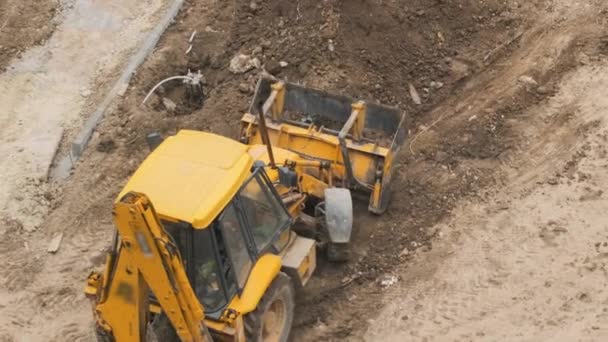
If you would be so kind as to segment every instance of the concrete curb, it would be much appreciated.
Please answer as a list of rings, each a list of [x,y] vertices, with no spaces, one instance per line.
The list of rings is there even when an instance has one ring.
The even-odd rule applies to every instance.
[[[71,150],[68,156],[65,156],[57,165],[55,174],[62,178],[69,176],[69,170],[73,165],[81,156],[85,149],[94,131],[98,124],[105,115],[107,110],[117,95],[124,95],[127,89],[131,78],[135,71],[145,60],[149,54],[153,51],[161,36],[171,23],[183,5],[184,0],[175,0],[169,8],[156,27],[151,31],[143,44],[136,54],[132,56],[117,82],[108,93],[102,102],[91,115],[85,123],[82,129],[71,144]]]

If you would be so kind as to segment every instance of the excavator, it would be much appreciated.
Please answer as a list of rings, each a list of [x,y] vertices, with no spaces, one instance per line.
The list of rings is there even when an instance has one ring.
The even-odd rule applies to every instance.
[[[398,109],[336,95],[284,82],[263,78],[258,81],[250,109],[242,116],[240,137],[236,140],[206,132],[183,130],[164,140],[157,135],[149,136],[150,153],[132,176],[114,202],[113,213],[116,230],[103,272],[91,272],[84,292],[92,300],[96,335],[99,341],[288,341],[294,314],[296,293],[308,283],[317,265],[317,251],[323,251],[329,260],[340,262],[348,259],[353,223],[352,193],[368,196],[368,211],[381,215],[389,205],[391,180],[395,159],[406,136],[405,115]]]

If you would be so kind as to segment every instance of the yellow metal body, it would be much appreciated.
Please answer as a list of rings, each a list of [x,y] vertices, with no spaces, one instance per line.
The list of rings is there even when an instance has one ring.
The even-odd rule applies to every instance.
[[[247,153],[248,146],[228,138],[205,132],[182,130],[176,135],[168,138],[150,154],[133,175],[124,188],[118,198],[131,191],[145,193],[155,205],[161,218],[190,222],[194,228],[203,229],[209,225],[232,199],[250,173],[253,160]]]
[[[202,307],[190,285],[179,252],[158,220],[155,210],[145,195],[136,193],[129,193],[115,204],[113,214],[120,239],[115,251],[108,256],[104,277],[94,273],[89,278],[87,293],[96,297],[95,311],[98,327],[117,341],[145,341],[149,307],[148,301],[149,289],[154,293],[182,341],[207,341],[203,332],[206,328],[202,323],[204,315]]]
[[[245,341],[243,315],[254,311],[271,283],[282,270],[301,285],[306,284],[316,266],[314,241],[299,237],[289,229],[283,232],[275,243],[281,246],[277,255],[267,253],[258,257],[242,290],[230,300],[219,319],[205,318],[202,307],[191,286],[178,251],[158,220],[187,223],[194,229],[207,229],[232,200],[251,174],[255,160],[270,164],[269,149],[263,145],[256,116],[246,113],[242,119],[242,143],[210,133],[183,131],[167,139],[154,150],[136,171],[118,197],[114,211],[116,227],[120,238],[115,241],[113,250],[108,256],[104,273],[91,273],[85,292],[95,300],[95,314],[99,330],[114,337],[117,342],[144,340],[149,313],[165,312],[182,341],[203,341],[207,336],[207,328],[224,340]],[[310,196],[322,200],[328,187],[347,187],[368,192],[370,196],[370,211],[380,213],[386,208],[388,196],[386,190],[390,181],[394,157],[403,138],[402,121],[393,110],[343,98],[323,98],[324,94],[305,91],[304,102],[317,98],[328,103],[316,107],[322,110],[340,105],[345,122],[341,131],[333,131],[313,125],[296,125],[284,119],[285,111],[299,101],[294,94],[294,85],[278,82],[269,86],[267,97],[261,92],[259,83],[254,102],[264,99],[262,109],[269,118],[267,124],[272,154],[277,165],[296,173],[297,184],[287,185],[279,182],[280,174],[278,168],[264,167],[265,172],[291,216],[297,219]],[[395,123],[395,133],[389,143],[371,140],[365,136],[370,117],[384,114],[388,127]],[[158,299],[160,306],[148,302],[148,295],[151,290]]]
[[[303,191],[323,200],[323,189],[328,186],[342,187],[370,194],[369,211],[378,214],[383,213],[388,206],[394,158],[398,153],[406,136],[405,117],[398,109],[339,96],[289,83],[261,79],[258,83],[251,107],[241,120],[242,126],[240,140],[249,145],[263,144],[259,120],[260,111],[264,114],[269,139],[274,151],[283,150],[294,153],[288,161],[295,164],[320,162],[323,167],[315,166],[304,168],[303,173],[299,173],[307,187]],[[338,125],[338,127],[325,127],[323,123]],[[321,124],[315,124],[313,118],[320,118]],[[282,159],[275,156],[276,163],[281,165]]]
[[[335,135],[325,132],[317,127],[303,128],[280,122],[266,122],[269,130],[269,137],[275,151],[283,150],[289,152],[292,159],[307,161],[327,161],[331,163],[334,182],[340,182],[344,180],[346,173],[339,146],[339,138]],[[350,150],[354,176],[367,184],[368,189],[372,190],[377,167],[373,156],[385,156],[390,153],[388,148],[384,148],[374,143],[366,143],[356,144],[351,142],[347,145]],[[246,114],[241,118],[249,145],[257,145],[262,144],[261,138],[257,129],[257,117],[251,114]],[[306,168],[306,173],[321,178],[317,168]],[[277,163],[281,164],[281,159],[275,157]]]
[[[168,138],[149,155],[130,179],[115,203],[115,223],[120,240],[116,242],[115,250],[108,255],[104,273],[92,273],[89,277],[85,293],[95,300],[95,314],[99,328],[119,341],[144,341],[149,313],[166,312],[182,341],[199,341],[200,337],[193,334],[197,327],[205,327],[234,341],[244,341],[243,315],[253,311],[272,282],[283,267],[282,260],[294,242],[289,237],[289,230],[281,238],[286,243],[279,255],[265,254],[257,260],[241,293],[232,298],[220,320],[204,319],[201,303],[196,297],[188,280],[179,254],[162,228],[159,218],[172,222],[189,222],[194,229],[205,229],[222,211],[250,175],[254,159],[268,161],[267,148],[262,145],[249,146],[221,136],[197,131],[180,131],[177,135]],[[315,266],[308,256],[304,264],[296,266],[307,281]],[[275,155],[283,159],[298,160],[298,155],[282,149],[275,149]],[[298,216],[304,196],[287,206],[293,217]],[[160,306],[147,302],[150,289],[158,297]],[[272,181],[279,179],[277,170],[268,169],[267,174]],[[277,190],[281,196],[288,196],[290,190],[277,184]],[[303,161],[297,170],[312,165]],[[314,248],[307,252],[314,257]],[[153,200],[158,211],[151,206]]]

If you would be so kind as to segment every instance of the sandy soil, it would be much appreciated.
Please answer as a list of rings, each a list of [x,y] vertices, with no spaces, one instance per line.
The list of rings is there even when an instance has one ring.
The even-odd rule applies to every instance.
[[[423,249],[408,258],[412,261],[393,273],[401,280],[399,285],[387,290],[382,302],[387,303],[379,316],[371,319],[364,340],[406,341],[602,341],[608,338],[606,247],[607,232],[605,213],[608,203],[603,193],[608,184],[606,154],[608,103],[602,93],[608,81],[608,66],[598,34],[605,26],[605,18],[596,17],[604,9],[596,3],[574,4],[556,2],[554,9],[523,37],[522,45],[527,46],[513,56],[523,67],[507,67],[508,74],[497,74],[501,81],[514,85],[508,76],[527,75],[545,69],[555,71],[556,55],[563,55],[573,63],[553,88],[551,97],[526,109],[518,109],[517,122],[511,122],[511,132],[519,134],[513,148],[496,166],[501,181],[474,199],[459,204],[450,217],[431,229],[434,233],[432,249]],[[476,105],[468,99],[463,104]],[[488,87],[490,95],[496,87]],[[535,44],[525,44],[529,38]],[[542,32],[537,38],[533,32]]]
[[[41,224],[47,209],[52,190],[44,184],[57,148],[62,138],[74,127],[78,127],[89,98],[94,98],[97,87],[109,78],[153,25],[153,16],[163,2],[152,0],[144,3],[132,3],[105,1],[65,1],[57,19],[60,23],[50,39],[43,45],[29,49],[19,59],[14,61],[0,77],[0,103],[3,109],[0,115],[2,143],[0,149],[3,158],[0,162],[0,172],[3,176],[0,182],[0,213],[9,220],[17,221],[27,231],[34,230]],[[13,23],[14,17],[6,22]],[[16,8],[17,13],[24,10]]]
[[[4,0],[0,5],[0,71],[3,71],[13,58],[20,55],[29,47],[44,42],[52,33],[56,24],[54,19],[58,4],[58,0],[38,0],[34,1]]]
[[[403,283],[385,294],[391,303],[374,319],[366,336],[366,340],[405,341],[602,341],[608,338],[608,304],[606,258],[608,254],[608,233],[605,216],[608,201],[605,195],[608,178],[606,156],[608,101],[601,95],[608,82],[608,62],[603,57],[601,62],[579,67],[564,77],[556,94],[546,103],[529,109],[528,114],[547,119],[557,118],[563,108],[569,108],[572,116],[565,125],[568,131],[558,131],[542,140],[542,149],[532,138],[527,142],[537,149],[526,150],[527,159],[504,167],[507,176],[505,187],[499,187],[481,199],[464,203],[457,208],[450,219],[436,226],[437,235],[432,251],[418,253],[409,267],[398,272]]]
[[[89,104],[98,97],[97,90],[105,88],[105,83],[111,81],[130,53],[154,25],[157,13],[164,3],[160,0],[140,1],[101,1],[70,0],[59,3],[42,1],[10,1],[1,3],[0,44],[16,53],[1,53],[0,66],[11,57],[19,57],[11,62],[0,76],[0,167],[0,232],[4,240],[0,245],[0,251],[4,264],[0,280],[0,339],[25,341],[46,340],[55,335],[61,336],[61,326],[44,314],[35,315],[46,303],[34,303],[32,292],[23,288],[41,271],[50,272],[52,268],[43,268],[43,260],[47,257],[31,250],[45,251],[44,240],[30,234],[41,227],[54,199],[59,193],[56,185],[47,182],[48,171],[62,138],[69,135],[72,130],[78,128]],[[53,26],[56,21],[57,25],[52,35],[43,45],[32,47]],[[39,291],[56,292],[45,289],[50,279],[43,277]],[[62,302],[71,300],[69,296],[56,297]],[[48,18],[58,4],[53,22]],[[23,302],[34,311],[26,310]]]
[[[111,203],[125,181],[147,154],[144,135],[154,129],[170,135],[181,128],[203,129],[234,137],[258,74],[267,72],[285,79],[401,107],[411,119],[410,138],[398,165],[391,208],[381,218],[364,214],[364,203],[358,212],[353,250],[357,258],[343,266],[320,262],[317,275],[300,295],[292,340],[441,340],[602,340],[607,327],[603,314],[605,278],[603,265],[606,231],[600,216],[606,205],[603,193],[606,126],[603,118],[608,106],[602,93],[608,79],[604,33],[608,10],[601,0],[572,3],[566,0],[510,1],[334,1],[194,1],[188,1],[151,56],[134,77],[122,103],[103,121],[70,180],[53,191],[47,202],[52,209],[44,218],[43,228],[25,235],[19,224],[8,224],[0,246],[0,255],[10,262],[1,272],[0,327],[8,332],[6,339],[49,340],[92,339],[90,307],[80,291],[90,269],[99,268],[112,234]],[[178,83],[163,87],[146,107],[140,104],[148,89],[164,77],[187,73],[188,69],[205,74],[207,99],[203,107],[185,107]],[[265,68],[235,75],[228,71],[228,62],[238,52],[257,56]],[[49,257],[45,251],[47,240],[60,231],[65,236],[60,252]],[[176,102],[179,108],[171,112],[161,104],[164,96]],[[421,96],[422,105],[412,103],[410,83]],[[397,282],[390,286],[381,285],[387,278]],[[189,36],[196,31],[189,54]]]

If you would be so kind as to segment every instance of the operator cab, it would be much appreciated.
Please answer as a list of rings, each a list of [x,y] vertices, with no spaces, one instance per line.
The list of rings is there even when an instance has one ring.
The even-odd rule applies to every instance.
[[[206,318],[221,321],[223,313],[233,310],[242,310],[248,293],[243,291],[252,272],[266,254],[280,255],[280,271],[288,274],[296,284],[305,284],[315,268],[315,241],[298,236],[290,229],[293,219],[284,204],[268,174],[264,165],[254,164],[254,159],[262,159],[260,150],[225,137],[205,132],[182,130],[175,135],[167,138],[152,151],[132,176],[116,201],[131,192],[144,193],[154,205],[158,218],[179,249],[192,288],[203,306]],[[264,281],[272,281],[277,274],[264,274]],[[253,288],[262,285],[258,276]],[[261,272],[269,273],[263,267]]]
[[[285,248],[289,241],[289,233],[288,229],[291,224],[291,218],[278,197],[263,168],[256,168],[237,193],[217,218],[205,229],[194,229],[191,224],[184,222],[173,222],[162,220],[165,229],[174,239],[179,249],[192,286],[197,296],[203,305],[208,318],[219,319],[225,309],[236,294],[240,294],[257,259],[266,252],[277,254]]]

